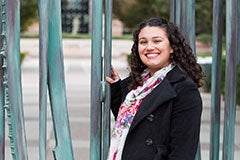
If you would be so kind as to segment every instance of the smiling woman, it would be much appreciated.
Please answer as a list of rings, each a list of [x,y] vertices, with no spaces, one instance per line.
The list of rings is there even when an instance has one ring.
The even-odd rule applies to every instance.
[[[112,77],[106,77],[106,79],[111,85],[111,109],[116,121],[113,131],[109,151],[108,160],[165,160],[169,159],[174,160],[194,160],[199,140],[200,126],[202,107],[202,102],[198,88],[202,85],[201,81],[203,77],[201,66],[197,62],[190,47],[185,41],[182,35],[174,24],[160,18],[151,18],[140,23],[133,34],[133,45],[131,50],[130,61],[131,72],[128,78],[121,80],[116,70],[112,66]]]

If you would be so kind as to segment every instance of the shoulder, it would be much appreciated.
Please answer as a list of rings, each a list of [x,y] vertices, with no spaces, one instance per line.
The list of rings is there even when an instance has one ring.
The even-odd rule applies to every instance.
[[[197,85],[194,82],[188,75],[184,70],[177,66],[175,67],[167,74],[166,78],[169,82],[176,92],[183,89],[183,90],[188,89],[198,89]]]
[[[173,70],[169,72],[169,73],[166,77],[173,89],[176,93],[175,103],[180,104],[185,104],[184,108],[185,107],[189,107],[194,106],[190,103],[195,104],[201,108],[202,104],[202,101],[201,96],[199,90],[197,86],[194,82],[187,74],[187,73],[182,70],[178,67],[176,66]]]

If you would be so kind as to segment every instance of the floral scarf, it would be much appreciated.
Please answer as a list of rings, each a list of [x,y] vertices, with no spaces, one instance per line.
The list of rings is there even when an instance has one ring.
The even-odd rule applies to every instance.
[[[121,160],[122,154],[123,149],[127,135],[133,119],[140,106],[140,105],[144,99],[154,88],[160,84],[165,77],[168,72],[173,69],[175,65],[171,64],[167,66],[154,73],[154,74],[155,75],[151,76],[150,75],[149,69],[145,69],[142,74],[143,81],[143,85],[139,86],[135,89],[131,90],[127,95],[124,101],[120,106],[116,122],[112,132],[111,142],[108,156],[108,160]]]

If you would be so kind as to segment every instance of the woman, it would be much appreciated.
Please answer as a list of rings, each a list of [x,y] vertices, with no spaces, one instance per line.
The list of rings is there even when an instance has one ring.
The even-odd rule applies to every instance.
[[[133,35],[134,42],[131,51],[131,69],[130,76],[124,80],[120,80],[118,73],[112,67],[112,77],[106,77],[106,79],[111,85],[111,109],[116,121],[112,134],[111,143],[109,151],[108,160],[194,160],[199,140],[200,125],[202,108],[202,102],[198,88],[202,85],[203,73],[201,67],[196,61],[191,49],[175,25],[161,18],[150,18],[139,24]]]

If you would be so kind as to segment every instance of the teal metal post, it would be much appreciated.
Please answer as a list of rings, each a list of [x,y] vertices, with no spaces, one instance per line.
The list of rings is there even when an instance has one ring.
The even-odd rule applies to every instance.
[[[240,44],[240,1],[238,0],[237,3],[237,44]],[[240,45],[237,45],[238,60],[238,66],[240,63]]]
[[[171,0],[170,3],[170,21],[172,22],[176,22],[176,0]]]
[[[186,3],[187,8],[186,11],[187,11],[186,16],[187,16],[186,21],[187,19],[186,26],[187,35],[189,42],[189,43],[192,49],[194,54],[196,55],[196,49],[195,42],[196,44],[195,38],[196,40],[195,35],[196,32],[195,31],[196,26],[195,28],[195,0],[187,0]]]
[[[27,154],[27,150],[25,130],[24,117],[23,109],[22,94],[21,74],[20,57],[20,0],[7,0],[6,3],[6,32],[7,52],[6,58],[7,60],[5,64],[7,71],[6,76],[4,80],[5,85],[5,107],[7,111],[9,122],[8,121],[9,129],[9,135],[11,146],[13,159],[16,160],[21,159],[19,160],[24,160],[28,159]]]
[[[237,1],[235,0],[228,0],[226,3],[226,67],[225,88],[225,102],[224,123],[224,127],[223,148],[223,160],[233,160],[234,158],[234,135],[235,127],[236,105],[236,99],[237,67],[238,62],[237,51],[237,6]]]
[[[3,160],[5,159],[5,117],[4,100],[4,87],[3,83],[4,69],[2,68],[4,59],[6,54],[6,35],[5,31],[6,27],[6,17],[5,6],[4,2],[0,1],[1,10],[0,10],[1,15],[0,16],[1,24],[0,29],[1,33],[0,50],[0,159]]]
[[[3,70],[4,69],[0,68],[0,159],[3,160],[5,159],[5,118],[4,101],[4,87],[2,81],[3,83]],[[0,66],[4,65],[3,64],[3,60],[1,57],[0,62]]]
[[[180,29],[181,27],[181,23],[182,7],[182,1],[178,0],[171,0],[170,13],[170,21],[175,23]]]
[[[92,34],[91,67],[91,118],[90,139],[90,160],[100,160],[102,156],[101,153],[101,134],[102,114],[101,110],[102,108],[101,96],[102,90],[102,85],[101,81],[102,75],[102,0],[92,0]]]
[[[182,4],[181,6],[182,2],[183,1],[175,0],[176,2],[175,1],[176,5],[176,10],[175,17],[176,15],[175,20],[175,22],[178,27],[181,28],[181,27],[182,23],[181,25],[182,21],[181,23],[182,17]]]
[[[221,96],[221,73],[222,65],[221,67],[222,57],[222,37],[223,17],[223,1],[221,0],[214,0],[213,3],[213,27],[212,34],[213,32],[212,49],[213,47],[212,54],[212,63],[211,92],[212,96],[211,101],[211,124],[210,145],[210,160],[219,160],[219,156],[220,126],[220,116]]]
[[[106,89],[105,90],[106,95],[105,96],[103,112],[103,137],[103,158],[104,160],[107,159],[108,151],[110,144],[110,121],[111,123],[110,116],[110,104],[111,98],[110,89],[110,85],[107,83],[105,83],[105,77],[111,75],[111,68],[112,40],[112,0],[105,0],[105,25],[104,48],[104,75],[103,80],[105,84]]]
[[[40,34],[38,35],[40,36],[39,43],[39,53],[40,51],[39,58],[39,159],[41,160],[45,160],[46,158],[46,143],[47,123],[47,72],[47,67],[48,63],[47,59],[48,49],[48,27],[49,5],[49,1],[47,0],[38,0],[39,23],[39,30]]]
[[[193,54],[196,55],[195,38],[195,0],[184,0],[180,1],[177,1],[176,7],[179,10],[181,10],[176,13],[179,18],[176,18],[176,24],[181,27],[180,28],[183,32],[184,35],[186,39],[193,51]],[[195,160],[201,160],[201,148],[200,143],[199,141],[198,149],[197,151]],[[178,8],[179,6],[181,9]]]
[[[69,160],[74,160],[73,154],[71,138],[69,122],[68,111],[67,106],[66,91],[64,71],[63,55],[62,50],[62,39],[61,16],[61,0],[50,0],[49,3],[49,7],[48,26],[48,34],[49,32],[48,41],[48,58],[47,56],[48,62],[48,84],[50,100],[52,115],[54,127],[54,131],[56,143],[56,145],[53,151],[55,159],[58,160],[64,159]]]
[[[181,23],[182,29],[187,41],[192,49],[194,54],[196,54],[195,39],[195,0],[182,0],[182,16]]]

